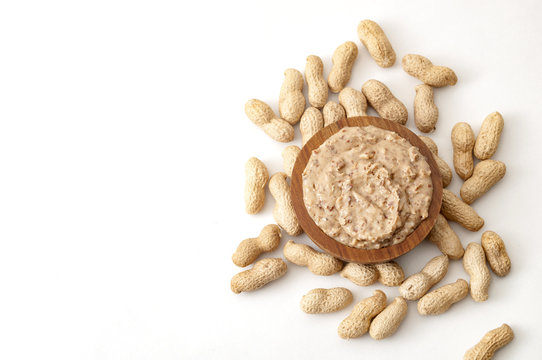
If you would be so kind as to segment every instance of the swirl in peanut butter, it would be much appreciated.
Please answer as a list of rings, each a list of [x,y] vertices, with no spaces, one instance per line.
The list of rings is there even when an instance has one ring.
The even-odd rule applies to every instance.
[[[364,249],[376,249],[400,243],[410,234],[423,219],[427,218],[433,190],[429,164],[417,148],[394,132],[370,126],[364,127],[345,127],[329,138],[317,149],[313,151],[303,174],[303,190],[304,202],[309,214],[314,221],[327,235],[348,246]]]

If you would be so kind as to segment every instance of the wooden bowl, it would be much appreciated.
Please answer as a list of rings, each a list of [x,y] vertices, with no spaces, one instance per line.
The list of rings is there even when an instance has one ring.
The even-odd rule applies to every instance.
[[[300,224],[304,231],[315,244],[326,252],[336,257],[349,262],[366,263],[375,263],[389,261],[406,253],[418,245],[428,234],[432,228],[440,211],[442,196],[442,180],[436,163],[429,149],[419,137],[405,127],[396,123],[382,118],[367,116],[344,119],[329,125],[318,132],[303,146],[294,166],[291,179],[291,190],[293,206]],[[378,249],[369,250],[359,249],[342,244],[326,234],[317,226],[308,213],[303,200],[302,175],[313,150],[319,147],[324,141],[344,127],[352,127],[357,126],[362,127],[372,125],[387,130],[393,131],[410,142],[414,146],[418,147],[421,153],[425,156],[430,167],[433,186],[432,200],[429,209],[428,215],[405,240],[398,244]]]

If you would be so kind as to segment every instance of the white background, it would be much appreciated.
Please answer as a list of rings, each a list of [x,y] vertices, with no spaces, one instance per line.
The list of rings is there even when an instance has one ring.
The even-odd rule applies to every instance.
[[[516,340],[496,354],[498,359],[534,359],[542,353],[540,290],[541,263],[540,218],[541,141],[542,45],[541,3],[536,1],[316,1],[222,2],[144,1],[2,1],[0,16],[0,359],[187,359],[302,358],[458,359],[489,330],[507,322],[515,330]],[[359,89],[368,78],[381,79],[409,109],[409,128],[414,130],[412,108],[416,80],[402,71],[399,60],[407,53],[418,53],[457,71],[458,85],[434,91],[441,117],[434,135],[443,158],[451,164],[450,130],[457,121],[468,121],[477,133],[484,116],[498,109],[506,119],[501,144],[494,158],[507,163],[507,176],[473,206],[487,221],[480,233],[470,233],[454,225],[464,244],[479,240],[482,231],[492,229],[503,236],[513,263],[511,275],[501,279],[494,276],[488,302],[476,303],[469,297],[438,317],[420,317],[412,301],[405,321],[395,335],[378,343],[368,336],[347,341],[337,337],[337,326],[352,308],[328,315],[307,315],[299,310],[299,299],[311,288],[345,286],[353,291],[355,303],[380,288],[392,299],[398,288],[358,287],[338,275],[319,277],[292,263],[283,278],[253,293],[233,295],[229,279],[240,270],[231,261],[231,254],[242,239],[255,236],[272,218],[273,199],[269,196],[262,213],[248,216],[243,210],[244,162],[253,155],[265,161],[271,174],[282,170],[280,153],[285,145],[274,142],[244,116],[244,102],[257,97],[275,107],[285,68],[304,69],[306,55],[315,54],[324,58],[326,77],[334,48],[349,39],[360,46],[350,85]],[[399,58],[390,69],[378,68],[356,37],[358,21],[368,18],[381,23]],[[418,271],[430,258],[440,254],[434,245],[425,243],[398,260],[408,275]],[[466,276],[459,261],[454,261],[441,285]],[[458,192],[462,182],[456,175],[449,189]],[[310,243],[304,235],[294,240]],[[294,144],[301,144],[298,129]],[[268,256],[282,256],[280,249]]]

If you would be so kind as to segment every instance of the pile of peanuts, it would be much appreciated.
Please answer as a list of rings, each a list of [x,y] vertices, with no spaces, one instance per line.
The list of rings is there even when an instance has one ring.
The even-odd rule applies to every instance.
[[[417,310],[422,315],[437,315],[448,311],[452,305],[469,295],[477,302],[486,301],[491,280],[490,267],[495,275],[502,277],[509,273],[511,265],[502,237],[491,230],[482,234],[480,243],[472,242],[464,249],[458,236],[447,221],[456,222],[466,229],[475,232],[482,228],[484,221],[470,205],[493,187],[506,173],[505,163],[490,159],[496,152],[504,123],[502,115],[496,111],[485,118],[477,137],[468,123],[462,122],[456,124],[451,132],[454,170],[463,181],[459,197],[444,188],[441,212],[427,239],[436,245],[443,254],[432,259],[417,273],[406,278],[401,266],[394,261],[378,264],[347,263],[306,245],[287,241],[283,249],[284,257],[291,263],[306,267],[316,275],[327,276],[337,273],[359,286],[368,286],[378,281],[386,286],[399,286],[400,295],[387,305],[386,293],[376,289],[373,295],[357,303],[350,314],[339,324],[338,333],[341,338],[357,338],[368,332],[373,339],[383,339],[395,333],[406,315],[408,301],[417,301]],[[304,76],[296,69],[287,69],[279,97],[279,118],[268,104],[256,99],[249,100],[244,107],[247,117],[273,139],[280,142],[291,142],[294,137],[294,125],[299,122],[303,145],[323,127],[346,117],[365,116],[369,104],[382,117],[405,125],[408,118],[407,107],[396,98],[385,84],[373,79],[366,81],[360,91],[346,86],[350,78],[353,66],[358,55],[358,46],[349,40],[338,47],[332,57],[333,65],[327,80],[323,77],[323,63],[319,56],[308,55]],[[279,247],[283,230],[290,236],[300,235],[302,231],[293,208],[288,180],[300,150],[298,146],[287,146],[282,153],[284,170],[270,177],[265,164],[257,158],[250,158],[246,164],[245,204],[247,214],[257,214],[264,206],[266,185],[275,200],[273,216],[278,225],[271,224],[264,227],[258,237],[243,240],[231,258],[237,266],[244,267],[254,263],[252,268],[236,274],[231,281],[231,289],[235,294],[256,290],[284,275],[287,270],[286,262],[280,258],[266,258],[256,261],[263,253],[274,251]],[[402,58],[403,71],[423,82],[415,88],[414,111],[414,123],[421,132],[428,133],[436,129],[439,113],[433,99],[434,88],[455,85],[458,77],[450,68],[433,65],[430,60],[420,55],[408,54]],[[328,313],[347,308],[353,301],[352,292],[345,288],[311,289],[301,300],[301,310],[310,314]],[[378,24],[370,20],[363,20],[358,27],[358,37],[379,67],[387,68],[395,63],[396,55],[386,35]],[[504,325],[487,333],[478,344],[466,352],[464,359],[490,359],[496,350],[510,342],[514,335],[510,326]],[[430,291],[447,273],[449,261],[462,259],[469,281],[461,279]],[[439,157],[437,145],[429,137],[421,136],[437,163],[445,188],[452,179],[452,170],[444,160]],[[328,91],[338,94],[339,103],[328,100]],[[302,91],[306,81],[308,89],[308,108]],[[474,167],[474,156],[480,160]]]

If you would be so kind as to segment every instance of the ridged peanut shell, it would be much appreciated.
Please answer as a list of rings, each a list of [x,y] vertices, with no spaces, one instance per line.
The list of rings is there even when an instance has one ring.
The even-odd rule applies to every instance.
[[[483,160],[489,159],[493,156],[497,149],[502,131],[504,126],[504,120],[502,116],[499,112],[493,112],[486,117],[483,122],[479,133],[476,139],[474,147],[474,154],[478,159]]]
[[[332,57],[332,63],[333,65],[328,77],[328,84],[331,91],[338,94],[346,85],[350,79],[353,65],[358,55],[358,49],[355,43],[348,41],[338,47],[335,51]]]
[[[422,84],[415,87],[416,93],[414,101],[414,118],[415,124],[419,130],[426,133],[434,131],[438,120],[438,109],[434,102],[434,95],[433,88],[428,85]]]
[[[305,111],[301,118],[299,127],[302,137],[302,143],[303,145],[312,138],[312,136],[324,127],[324,121],[323,116],[320,110],[314,107],[308,107]]]
[[[489,264],[492,270],[496,275],[501,277],[505,276],[510,272],[511,266],[511,262],[506,250],[504,242],[499,235],[492,231],[487,231],[482,234],[481,243],[482,247],[484,251]]]
[[[338,333],[341,338],[347,339],[360,337],[368,331],[370,326],[371,320],[383,310],[386,306],[386,294],[379,290],[375,290],[372,296],[361,301],[355,305],[350,315],[341,322],[338,328]]]
[[[404,104],[396,98],[385,84],[377,80],[372,79],[365,82],[362,87],[362,92],[368,102],[377,112],[380,116],[389,120],[394,121],[402,125],[405,125],[408,119],[408,112]]]
[[[346,118],[346,114],[344,108],[339,104],[332,101],[327,102],[322,111],[324,120],[324,127],[329,125],[333,123]]]
[[[477,231],[484,225],[484,221],[476,212],[473,208],[464,202],[454,194],[447,189],[443,189],[441,212],[447,220],[456,222],[468,230],[473,231]]]
[[[283,252],[286,259],[295,264],[301,266],[307,266],[311,272],[317,275],[328,276],[336,273],[340,271],[344,265],[342,261],[328,254],[317,251],[308,245],[295,243],[291,240],[284,245]]]
[[[390,336],[396,332],[405,317],[407,313],[408,307],[407,303],[403,297],[396,297],[386,308],[373,319],[370,325],[369,333],[372,338],[376,340],[380,340]]]
[[[467,282],[463,279],[459,279],[454,283],[445,285],[424,295],[418,302],[417,307],[418,312],[422,315],[438,315],[445,312],[455,303],[465,298],[468,294],[469,286]]]
[[[433,65],[430,60],[420,55],[408,54],[402,58],[402,66],[405,72],[412,76],[417,78],[424,83],[433,87],[441,87],[451,85],[455,85],[457,82],[457,77],[453,70],[447,67]]]
[[[492,160],[483,160],[475,166],[472,176],[464,182],[460,190],[460,195],[465,203],[470,204],[487,192],[499,181],[503,178],[506,172],[506,165],[500,161]]]
[[[305,109],[305,98],[303,94],[303,90],[304,80],[301,72],[295,69],[287,69],[284,73],[285,78],[281,87],[279,98],[279,113],[281,118],[292,125],[296,124],[300,119]]]
[[[255,261],[262,253],[274,251],[279,246],[281,238],[281,230],[276,224],[271,224],[264,227],[257,238],[249,238],[242,241],[239,245],[232,257],[234,264],[241,267],[247,266]]]
[[[255,214],[259,212],[263,206],[265,201],[265,186],[269,178],[268,170],[262,161],[252,156],[245,165],[245,189],[244,193],[245,203],[245,209],[248,214]]]
[[[283,276],[287,270],[287,265],[281,258],[265,258],[255,263],[251,269],[240,272],[233,277],[231,281],[231,290],[237,294],[244,292],[252,291],[260,288],[272,281],[273,281]]]
[[[303,312],[310,314],[315,314],[335,312],[343,309],[353,302],[353,296],[350,290],[340,287],[335,288],[327,289],[319,288],[311,290],[305,295],[303,296],[300,305]]]
[[[347,263],[344,267],[341,272],[341,276],[351,281],[355,284],[361,286],[368,286],[373,284],[377,281],[379,277],[379,273],[376,269],[372,264]]]
[[[339,96],[339,102],[343,107],[346,113],[346,117],[351,117],[366,116],[367,106],[367,102],[362,92],[349,87],[347,87],[340,91]]]
[[[328,97],[328,87],[326,81],[323,76],[323,63],[320,57],[313,55],[307,57],[305,72],[305,79],[307,83],[308,93],[308,99],[311,106],[321,109],[326,104]]]
[[[467,245],[463,259],[463,266],[465,270],[470,277],[470,293],[474,301],[481,302],[488,300],[488,293],[491,280],[491,276],[488,268],[486,264],[486,259],[484,251],[481,245],[477,243],[472,242]]]
[[[389,40],[380,26],[375,22],[371,20],[364,20],[360,22],[357,30],[359,39],[367,49],[370,55],[380,67],[387,68],[392,66],[396,60],[396,55]]]

